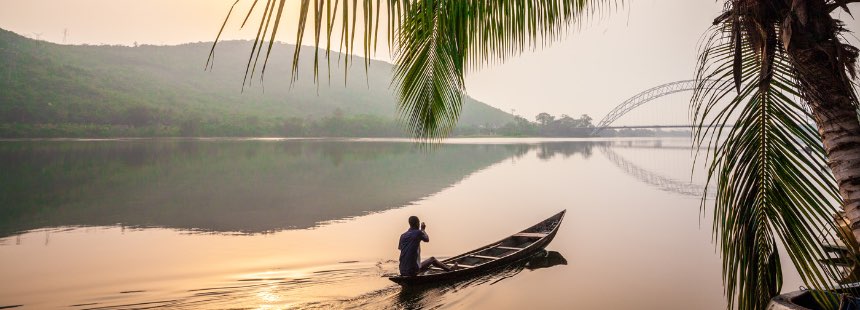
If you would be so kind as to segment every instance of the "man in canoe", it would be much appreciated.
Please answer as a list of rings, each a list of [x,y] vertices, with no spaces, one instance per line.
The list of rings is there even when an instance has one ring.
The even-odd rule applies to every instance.
[[[433,265],[447,271],[452,271],[453,269],[437,260],[435,257],[431,257],[424,261],[420,261],[420,242],[429,242],[429,236],[425,233],[426,223],[420,222],[418,216],[410,216],[408,220],[410,227],[407,231],[400,236],[398,247],[400,251],[399,263],[400,274],[403,276],[414,276],[421,272],[425,271]]]

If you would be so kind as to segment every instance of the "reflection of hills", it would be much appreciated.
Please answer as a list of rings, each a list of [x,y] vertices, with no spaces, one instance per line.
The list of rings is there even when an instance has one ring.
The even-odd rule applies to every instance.
[[[103,225],[152,226],[222,232],[258,233],[291,228],[309,228],[320,223],[398,207],[444,189],[476,171],[527,150],[520,145],[446,145],[431,152],[424,152],[409,143],[370,143],[306,141],[277,142],[129,141],[123,142],[37,142],[3,143],[0,149],[0,237],[35,228],[80,225]]]

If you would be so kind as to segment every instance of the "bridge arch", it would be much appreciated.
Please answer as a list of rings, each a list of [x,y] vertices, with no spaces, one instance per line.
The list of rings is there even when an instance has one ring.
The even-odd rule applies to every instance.
[[[642,92],[626,100],[608,113],[595,127],[591,134],[594,135],[605,129],[624,115],[636,108],[652,100],[668,95],[680,92],[696,90],[697,84],[697,80],[683,80],[656,86]],[[717,81],[713,80],[707,80],[703,85],[707,88],[714,87]]]

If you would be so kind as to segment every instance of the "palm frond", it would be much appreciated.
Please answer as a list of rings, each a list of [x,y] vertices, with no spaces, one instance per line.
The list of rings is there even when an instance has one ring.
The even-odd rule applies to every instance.
[[[464,76],[467,69],[478,69],[485,65],[501,62],[506,58],[557,40],[579,19],[612,7],[611,1],[568,1],[546,0],[494,1],[460,1],[426,0],[404,5],[410,9],[402,13],[404,18],[397,31],[398,38],[394,42],[393,48],[396,56],[396,67],[393,85],[398,89],[402,118],[414,137],[425,139],[435,139],[445,137],[456,125],[462,106],[462,97],[465,91]]]
[[[396,66],[393,84],[397,89],[400,101],[399,107],[404,124],[415,137],[425,139],[444,138],[457,123],[465,89],[463,82],[467,69],[478,69],[488,64],[500,63],[509,57],[553,42],[567,34],[570,27],[619,7],[623,0],[515,0],[511,1],[445,0],[341,0],[302,0],[299,4],[299,16],[292,70],[293,78],[297,77],[299,57],[307,25],[313,25],[314,48],[319,49],[325,39],[325,57],[329,59],[331,49],[336,49],[346,55],[342,57],[344,67],[349,67],[353,55],[357,54],[355,43],[357,32],[362,34],[361,52],[365,55],[364,66],[367,71],[373,53],[378,45],[380,20],[387,18],[389,46],[396,57]],[[254,0],[243,22],[243,27],[256,6],[266,4],[247,65],[246,84],[254,78],[259,58],[263,57],[261,76],[265,73],[265,68],[285,7],[285,0]],[[314,53],[314,82],[319,82],[319,53]],[[340,36],[332,33],[335,28],[341,28]],[[383,6],[388,13],[384,16],[380,14]],[[359,12],[363,24],[358,26]],[[214,44],[210,59],[214,59]]]
[[[562,38],[568,34],[571,27],[580,27],[596,16],[603,16],[623,6],[623,1],[599,0],[518,0],[514,1],[494,0],[492,1],[452,1],[464,7],[458,10],[462,12],[469,35],[469,46],[468,63],[471,69],[480,69],[483,65],[503,62],[510,57],[518,55],[525,51],[544,47]]]
[[[741,309],[765,309],[770,299],[779,293],[782,285],[781,262],[776,243],[777,239],[783,244],[789,257],[807,285],[818,289],[834,288],[834,280],[828,276],[837,272],[833,268],[819,262],[828,257],[821,247],[820,236],[837,229],[830,219],[837,209],[840,199],[833,177],[825,168],[826,157],[817,130],[810,121],[808,110],[800,99],[801,88],[794,69],[780,42],[779,27],[767,24],[748,27],[751,22],[740,17],[729,18],[713,29],[705,41],[700,54],[697,77],[700,84],[692,100],[693,117],[697,126],[694,133],[697,146],[709,146],[712,151],[705,156],[710,160],[707,182],[716,182],[716,198],[714,202],[714,235],[722,256],[723,280],[729,305]],[[702,207],[707,206],[703,198]]]
[[[399,96],[399,109],[402,119],[415,137],[424,138],[433,138],[444,137],[455,127],[462,104],[462,94],[464,90],[463,57],[465,47],[465,29],[462,25],[450,20],[458,18],[456,9],[448,7],[449,1],[426,1],[420,4],[412,5],[402,25],[396,47],[398,51],[393,83]]]

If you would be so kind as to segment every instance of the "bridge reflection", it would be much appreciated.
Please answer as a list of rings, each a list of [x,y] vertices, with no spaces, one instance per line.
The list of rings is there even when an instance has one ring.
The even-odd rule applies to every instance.
[[[644,168],[625,158],[612,150],[617,146],[607,145],[602,145],[599,149],[602,154],[611,162],[627,174],[632,176],[642,182],[661,190],[692,197],[701,197],[705,192],[706,186],[688,181],[683,181],[662,175]],[[708,198],[712,198],[713,190],[708,190]],[[652,148],[664,148],[661,146],[656,146]],[[645,146],[639,146],[640,148]]]
[[[623,172],[648,185],[665,191],[687,196],[701,198],[707,186],[666,176],[658,172],[650,170],[641,166],[619,154],[614,149],[631,149],[644,150],[649,149],[672,150],[687,150],[691,152],[691,157],[693,150],[689,144],[677,143],[667,143],[663,140],[646,140],[644,141],[588,141],[566,142],[546,142],[531,146],[528,148],[536,151],[536,156],[542,160],[549,160],[559,155],[567,158],[577,154],[587,159],[592,156],[594,147],[599,149],[600,153]],[[708,190],[708,199],[713,197],[713,190]]]

